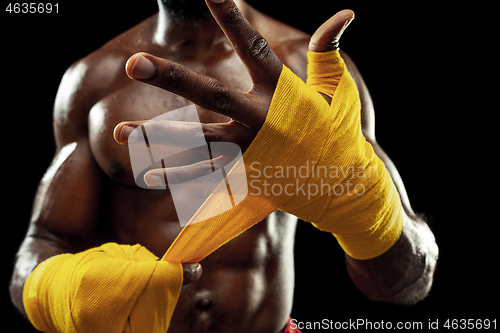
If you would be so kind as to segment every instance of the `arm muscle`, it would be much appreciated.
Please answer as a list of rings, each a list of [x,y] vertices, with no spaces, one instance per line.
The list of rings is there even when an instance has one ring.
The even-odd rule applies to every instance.
[[[41,262],[57,254],[81,251],[97,244],[96,228],[100,206],[102,174],[91,153],[86,126],[86,120],[88,113],[88,91],[81,89],[83,78],[77,64],[68,70],[61,83],[56,100],[54,112],[54,129],[56,140],[56,153],[52,162],[41,181],[36,194],[31,218],[27,234],[18,252],[10,287],[12,300],[21,313],[25,314],[22,299],[22,294],[25,281],[35,267]]]

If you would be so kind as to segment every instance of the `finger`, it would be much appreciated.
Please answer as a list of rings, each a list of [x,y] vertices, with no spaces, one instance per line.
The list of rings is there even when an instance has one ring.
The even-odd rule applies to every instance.
[[[122,122],[115,126],[113,133],[113,137],[116,142],[122,145],[125,145],[132,142],[137,141],[138,135],[133,131],[147,121],[134,121],[132,122]]]
[[[193,264],[183,264],[183,285],[185,285],[195,281],[201,277],[203,271],[202,267],[199,263],[195,263]]]
[[[333,50],[339,50],[339,41],[341,36],[347,27],[352,21],[354,18],[354,12],[350,10],[344,10],[339,12],[332,17],[320,26],[313,35],[310,40],[309,47],[309,51],[314,52],[325,52]]]
[[[253,128],[259,128],[265,120],[267,110],[257,107],[244,95],[224,85],[216,79],[210,77],[199,73],[186,67],[171,61],[150,55],[146,53],[136,53],[128,61],[126,65],[126,71],[129,77],[135,80],[145,82],[179,95],[202,107],[238,120]]]
[[[251,130],[233,120],[227,123],[203,123],[176,121],[156,120],[150,121],[128,121],[119,123],[114,129],[113,136],[116,142],[123,145],[136,142],[147,142],[147,144],[167,145],[176,147],[189,149],[195,146],[203,138],[208,142],[230,142],[239,143],[238,136],[242,136]]]
[[[114,130],[113,135],[116,142],[123,145],[140,141],[145,141],[149,144],[153,144],[168,145],[182,148],[191,147],[190,143],[194,141],[199,141],[203,136],[202,123],[158,120],[151,121],[138,121],[122,122],[117,125]]]
[[[240,58],[246,66],[250,74],[255,85],[265,81],[273,91],[281,72],[282,64],[278,57],[274,54],[265,38],[246,20],[237,6],[232,0],[206,0],[207,4],[213,15],[235,49]]]
[[[198,178],[212,174],[214,179],[210,183],[219,183],[220,179],[217,178],[218,174],[213,174],[214,171],[221,169],[233,161],[239,155],[233,151],[232,153],[226,152],[228,155],[223,155],[207,160],[187,165],[176,167],[157,169],[149,170],[144,176],[144,181],[149,187],[164,186],[169,186],[181,184]],[[203,182],[207,182],[209,179],[203,179]]]

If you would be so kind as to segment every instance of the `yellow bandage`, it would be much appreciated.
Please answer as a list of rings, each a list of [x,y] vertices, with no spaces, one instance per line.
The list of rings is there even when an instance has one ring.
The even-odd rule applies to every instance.
[[[23,296],[23,300],[26,312],[33,325],[40,331],[49,333],[64,332],[92,333],[101,332],[111,333],[138,332],[165,333],[169,326],[171,317],[178,299],[182,283],[182,265],[163,262],[145,248],[138,245],[132,246],[110,243],[76,254],[64,254],[50,258],[39,265],[26,281]]]
[[[161,261],[143,247],[109,244],[77,254],[67,254],[51,258],[39,265],[27,280],[24,289],[24,305],[30,319],[36,328],[44,332],[154,332],[166,332],[179,295],[182,282],[182,263],[199,262],[215,250],[266,217],[277,209],[293,214],[334,235],[347,254],[358,259],[369,259],[382,254],[396,242],[402,230],[403,215],[398,193],[385,167],[361,132],[359,96],[356,87],[337,51],[309,55],[308,85],[284,66],[277,85],[265,123],[243,156],[227,175],[233,193],[246,193],[244,188],[248,187],[248,195],[235,207],[220,207],[228,204],[226,183],[222,182],[193,217],[191,221],[203,221],[185,226]],[[332,104],[328,104],[318,92],[332,96]],[[226,210],[222,214],[212,217],[213,213]],[[245,172],[247,177],[239,177],[239,172]]]
[[[293,214],[304,220],[313,222],[316,227],[333,233],[346,253],[357,259],[369,259],[384,253],[396,242],[402,230],[403,216],[399,195],[386,168],[362,134],[360,119],[360,102],[357,89],[345,66],[344,62],[337,51],[323,53],[309,53],[308,84],[304,82],[284,66],[277,85],[265,123],[242,158],[228,175],[233,193],[245,193],[241,188],[248,185],[249,194],[240,204],[217,216],[207,219],[203,216],[212,216],[212,211],[227,203],[226,183],[221,183],[191,220],[204,221],[187,225],[169,249],[163,259],[172,262],[197,262],[228,241],[249,228],[277,209]],[[317,91],[333,96],[330,106]],[[248,179],[233,175],[246,169]]]
[[[329,52],[308,52],[307,55],[308,60],[307,73],[307,85],[316,91],[324,94],[330,97],[333,97],[345,68],[343,61],[340,57],[334,56]]]

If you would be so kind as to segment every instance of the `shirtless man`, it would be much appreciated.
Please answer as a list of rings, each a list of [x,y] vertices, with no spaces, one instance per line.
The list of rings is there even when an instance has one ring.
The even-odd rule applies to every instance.
[[[193,93],[195,84],[209,92],[211,82],[199,76],[189,76],[180,64],[217,80],[227,87],[242,92],[248,92],[256,82],[270,86],[276,83],[275,73],[268,72],[269,78],[245,67],[257,58],[262,65],[271,61],[267,47],[271,48],[281,61],[304,80],[306,75],[306,50],[325,51],[331,47],[332,29],[318,32],[309,45],[310,36],[265,16],[240,0],[235,0],[243,16],[267,40],[267,44],[238,17],[239,12],[227,10],[232,1],[209,3],[219,21],[230,23],[224,28],[236,31],[231,40],[239,50],[237,54],[202,0],[192,0],[201,6],[194,6],[183,0],[159,1],[159,13],[112,40],[98,50],[71,66],[63,77],[55,102],[54,128],[57,147],[56,154],[38,189],[28,233],[19,250],[11,286],[12,300],[23,314],[22,291],[25,280],[38,263],[52,256],[63,253],[76,253],[109,241],[125,244],[141,244],[161,258],[181,229],[169,192],[138,188],[133,178],[127,147],[115,143],[122,139],[119,131],[111,135],[119,122],[150,119],[168,111],[190,104],[184,96],[205,107],[199,114],[202,123],[227,122],[231,118],[208,110],[221,107],[211,94]],[[168,332],[282,332],[291,312],[294,280],[293,261],[293,248],[297,218],[281,212],[275,213],[213,253],[198,265],[184,265],[184,283],[190,287],[179,300]],[[438,251],[432,234],[426,224],[413,213],[399,175],[391,162],[374,140],[374,113],[369,94],[355,65],[343,54],[360,91],[364,134],[391,173],[400,194],[406,213],[403,231],[398,241],[384,254],[370,260],[356,260],[346,255],[347,268],[355,284],[371,299],[399,304],[413,304],[424,298],[430,289]],[[168,92],[128,78],[123,68],[130,56],[139,51],[155,55],[155,65],[160,75],[146,82],[177,93]],[[227,134],[245,150],[253,138],[248,131]],[[128,74],[140,80],[142,73],[132,68],[137,57],[129,62]],[[172,78],[190,81],[177,91],[170,83]],[[257,119],[250,127],[262,125],[262,120]]]

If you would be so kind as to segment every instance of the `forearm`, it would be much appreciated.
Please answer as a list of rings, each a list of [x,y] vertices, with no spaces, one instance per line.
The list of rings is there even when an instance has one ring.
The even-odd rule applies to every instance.
[[[397,242],[386,252],[375,258],[367,260],[357,260],[346,255],[346,263],[351,278],[358,288],[370,299],[404,305],[414,304],[427,296],[432,284],[434,271],[437,263],[438,251],[434,236],[425,222],[416,217],[410,217],[405,214],[403,230]]]
[[[38,264],[53,256],[68,252],[60,246],[48,239],[36,236],[27,236],[21,245],[17,254],[13,273],[10,285],[11,300],[19,311],[26,317],[26,314],[23,303],[23,289],[26,280]]]
[[[335,179],[334,188],[356,183],[353,187],[360,191],[334,192],[336,200],[330,200],[326,195],[307,206],[310,213],[314,204],[319,213],[307,215],[303,211],[298,211],[303,219],[313,222],[319,229],[333,233],[346,253],[347,263],[350,275],[357,286],[371,299],[401,304],[413,304],[426,296],[430,288],[438,251],[433,234],[425,223],[414,216],[402,181],[394,165],[376,142],[373,132],[359,134],[363,119],[358,118],[361,106],[365,106],[363,115],[373,115],[373,110],[364,103],[359,104],[359,95],[355,94],[347,73],[343,71],[330,107],[334,111],[332,119],[341,119],[334,132],[344,134],[334,139],[341,147],[334,145],[326,150],[328,158],[321,159],[316,165],[326,164],[329,168],[347,170],[352,167],[360,172],[344,179]],[[322,53],[309,54],[308,84],[316,87],[319,92],[333,91],[328,86],[325,73],[330,73],[330,84],[332,84],[340,66],[335,64],[334,54]],[[296,201],[298,207],[303,206],[302,202]],[[321,189],[327,180],[322,179]],[[351,138],[346,134],[354,134]],[[345,134],[341,129],[346,128]]]
[[[107,243],[100,246],[76,253],[68,253],[50,258],[39,265],[35,269],[24,282],[22,303],[30,322],[41,332],[97,332],[118,333],[124,330],[134,332],[140,327],[145,332],[163,332],[167,331],[173,311],[179,297],[183,280],[182,264],[162,261],[147,249],[138,244],[133,246]]]

